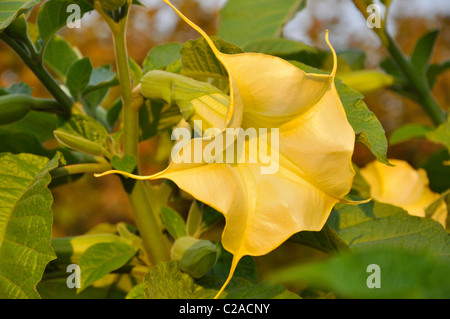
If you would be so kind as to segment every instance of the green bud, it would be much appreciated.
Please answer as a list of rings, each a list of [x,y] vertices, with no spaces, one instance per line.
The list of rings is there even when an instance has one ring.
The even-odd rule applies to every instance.
[[[176,240],[172,248],[171,255],[173,260],[179,260],[180,269],[194,278],[199,278],[204,276],[216,263],[218,256],[218,251],[214,243],[208,240],[202,240],[187,236],[181,237]]]
[[[28,40],[27,27],[27,23],[23,15],[21,15],[15,19],[4,31],[9,37],[15,40],[29,41]]]
[[[55,130],[54,135],[60,144],[72,149],[88,154],[95,156],[105,155],[104,149],[102,146],[94,142],[75,135],[70,134],[66,132]]]
[[[8,95],[0,96],[0,125],[9,124],[20,120],[26,116],[31,110],[33,105],[33,98],[29,96],[21,94],[10,94]]]
[[[127,1],[128,0],[99,0],[99,2],[103,9],[113,11],[118,9],[124,5]]]
[[[141,80],[141,94],[146,98],[156,100],[161,100],[169,104],[177,105],[186,121],[202,120],[204,123],[203,130],[213,127],[221,129],[225,129],[226,120],[226,116],[230,99],[227,95],[217,88],[210,84],[205,82],[197,81],[185,76],[160,70],[153,70],[146,73]]]

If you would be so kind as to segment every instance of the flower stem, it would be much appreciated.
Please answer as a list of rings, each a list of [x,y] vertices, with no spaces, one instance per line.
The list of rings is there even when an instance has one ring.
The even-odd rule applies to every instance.
[[[22,60],[28,68],[32,71],[45,87],[48,91],[56,100],[60,105],[61,110],[65,113],[70,114],[73,103],[72,99],[62,90],[56,82],[46,70],[37,56],[35,52],[29,52],[22,46],[2,32],[0,35],[0,39],[6,43]]]
[[[418,94],[422,108],[424,109],[436,126],[437,126],[445,122],[446,116],[445,112],[441,108],[432,95],[429,87],[425,79],[414,68],[409,61],[401,51],[393,39],[385,32],[388,42],[386,47],[391,56],[396,62],[409,81],[409,83]]]
[[[132,155],[138,160],[138,148],[139,134],[138,111],[133,106],[133,101],[132,86],[126,44],[126,33],[127,15],[117,23],[117,27],[112,29],[116,59],[118,76],[122,97],[123,115],[122,119],[123,131],[123,147],[124,153]],[[123,182],[124,187],[127,192],[134,214],[136,225],[139,230],[143,243],[145,249],[151,262],[155,264],[159,262],[170,260],[169,250],[155,214],[152,210],[144,181],[133,181],[124,179]]]

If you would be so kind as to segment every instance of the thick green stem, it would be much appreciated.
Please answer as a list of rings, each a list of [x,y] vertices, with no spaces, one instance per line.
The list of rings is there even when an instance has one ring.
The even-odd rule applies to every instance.
[[[4,41],[22,60],[25,64],[31,70],[60,105],[62,111],[66,113],[70,113],[72,108],[73,102],[69,96],[68,97],[43,66],[39,59],[31,57],[30,54],[36,57],[35,52],[28,52],[21,46],[15,41],[3,33],[0,33],[0,39]]]
[[[128,61],[128,56],[126,46],[126,22],[127,17],[125,17],[117,23],[118,28],[112,28],[118,75],[122,95],[123,115],[122,121],[123,127],[123,145],[124,153],[132,155],[138,160],[139,123],[138,122],[138,111],[133,108],[133,100],[131,79]],[[144,181],[133,181],[125,180],[124,183],[134,214],[136,225],[138,228],[146,251],[151,262],[155,264],[159,262],[170,260],[169,250],[165,239],[154,212],[152,211],[149,198]]]
[[[437,126],[445,122],[446,118],[446,114],[433,97],[425,76],[416,71],[416,70],[399,48],[395,42],[386,31],[386,18],[383,19],[381,28],[374,28],[372,29],[378,36],[383,44],[386,48],[405,76],[408,79],[409,85],[415,92],[421,106],[429,116],[435,125]],[[367,11],[367,6],[374,2],[365,0],[353,0],[354,4],[366,19],[370,17]],[[390,1],[386,1],[386,8],[389,8]]]
[[[446,118],[445,112],[443,111],[434,98],[424,76],[418,73],[414,68],[410,62],[400,50],[394,40],[386,33],[386,37],[388,41],[387,48],[388,51],[408,79],[412,87],[417,92],[421,105],[436,126],[445,122]]]

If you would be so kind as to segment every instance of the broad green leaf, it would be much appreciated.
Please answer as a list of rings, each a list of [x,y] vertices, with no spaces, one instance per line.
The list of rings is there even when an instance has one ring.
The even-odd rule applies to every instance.
[[[45,49],[43,57],[45,64],[53,70],[58,76],[60,78],[64,80],[66,76],[67,72],[69,68],[73,63],[81,58],[79,53],[71,47],[69,43],[63,38],[59,36],[55,36],[50,40]]]
[[[153,47],[148,53],[143,63],[144,71],[145,73],[151,70],[163,68],[168,66],[172,63],[181,58],[180,51],[184,44],[182,43],[169,43]]]
[[[368,203],[357,205],[338,204],[332,212],[327,222],[349,246],[352,249],[366,249],[375,246],[389,248],[407,249],[413,251],[422,251],[426,250],[433,254],[443,256],[450,259],[450,242],[447,234],[443,227],[437,222],[431,219],[418,217],[409,215],[406,211],[401,208],[388,204],[372,201]]]
[[[206,276],[200,279],[196,280],[178,270],[178,262],[172,261],[165,263],[160,263],[150,268],[144,279],[144,294],[147,299],[198,299],[213,298],[218,291],[222,283],[223,279],[219,277],[211,276]],[[285,299],[292,298],[299,298],[298,296],[286,290],[285,287],[267,282],[261,282],[257,284],[253,284],[242,278],[234,278],[221,296],[221,298],[236,299],[264,299],[281,298]]]
[[[348,246],[337,234],[331,227],[325,224],[321,231],[317,232],[309,231],[303,231],[296,234],[290,237],[288,241],[309,246],[328,253],[338,252],[342,252],[348,250]]]
[[[204,77],[206,78],[211,77],[215,78],[219,77],[226,78],[228,77],[228,73],[216,57],[204,38],[197,38],[199,39],[187,41],[180,51],[183,67],[181,73],[188,76]],[[243,50],[238,47],[219,38],[214,36],[210,38],[220,52],[230,54],[243,53]]]
[[[344,108],[346,112],[347,118],[354,130],[356,135],[356,140],[366,146],[379,161],[388,165],[389,165],[386,153],[388,145],[384,130],[381,124],[373,112],[369,110],[367,106],[363,101],[363,95],[352,89],[346,85],[340,80],[336,78],[335,82],[336,88]],[[327,73],[325,72],[296,61],[290,61],[296,66],[308,73]]]
[[[384,129],[374,113],[371,111],[363,101],[361,95],[347,86],[338,79],[336,82],[336,88],[347,115],[347,118],[354,130],[356,135],[356,141],[366,146],[377,159],[379,161],[385,164],[390,165],[386,154],[388,145]]]
[[[161,218],[167,230],[170,234],[170,235],[176,239],[182,237],[186,236],[186,225],[184,219],[174,210],[168,207],[162,207],[161,210]]]
[[[444,145],[450,152],[450,116],[446,123],[444,123],[440,125],[434,130],[430,131],[426,133],[426,137],[430,140],[436,143]]]
[[[429,180],[429,186],[432,191],[439,193],[446,191],[450,186],[450,165],[445,165],[444,162],[450,161],[450,155],[448,149],[443,149],[436,152],[429,156],[420,166],[422,168],[426,170]]]
[[[0,187],[2,194],[0,200],[0,298],[39,298],[36,288],[37,283],[41,280],[44,270],[48,263],[56,257],[50,245],[52,228],[52,214],[51,207],[53,199],[51,194],[47,187],[51,180],[49,172],[58,166],[59,154],[49,161],[47,158],[29,154],[21,154],[15,155],[3,152],[0,156]]]
[[[28,0],[30,1],[22,0],[10,0],[8,1],[4,1],[0,2],[0,33],[13,21],[21,14],[39,3],[43,0]]]
[[[400,127],[394,131],[391,135],[389,139],[389,144],[393,145],[407,141],[411,139],[418,138],[425,138],[426,133],[433,130],[431,127],[423,125],[417,124],[407,124]]]
[[[12,154],[27,153],[42,156],[49,157],[51,152],[43,147],[33,134],[25,133],[4,133],[0,131],[0,153],[5,152],[14,153]]]
[[[218,35],[226,40],[239,45],[243,45],[250,41],[266,38],[277,38],[281,36],[284,25],[293,18],[296,13],[304,8],[306,4],[306,0],[286,0],[282,1],[262,0],[229,0],[220,12],[220,21],[218,29]]]
[[[435,256],[401,250],[380,248],[364,250],[340,255],[326,261],[294,266],[276,271],[270,278],[278,282],[296,284],[309,284],[314,287],[333,291],[338,297],[351,298],[387,298],[391,299],[398,298],[425,298],[448,298],[450,291],[449,263]],[[371,283],[376,283],[377,272],[379,272],[379,288],[371,287]],[[369,268],[373,264],[377,268]]]
[[[93,245],[86,250],[81,257],[79,263],[81,275],[81,288],[79,288],[79,292],[83,291],[86,288],[91,285],[96,281],[102,278],[111,272],[125,265],[137,252],[137,248],[131,246],[123,242],[109,242],[107,243],[101,243]]]
[[[84,58],[74,62],[67,70],[66,80],[66,84],[73,98],[77,100],[81,98],[82,91],[87,87],[90,81],[91,76],[93,69],[89,58]]]
[[[433,51],[436,40],[439,34],[439,30],[435,30],[427,33],[418,40],[416,44],[410,59],[412,65],[419,73],[424,75],[426,70]]]
[[[107,88],[114,85],[118,84],[116,73],[112,71],[110,65],[105,65],[92,69],[92,71],[88,83],[84,89],[82,94],[86,94],[95,90],[98,90],[102,88]]]
[[[71,11],[67,12],[67,7],[72,4],[76,4],[80,7],[81,11],[81,15],[93,9],[86,1],[82,0],[51,0],[44,3],[41,7],[39,11],[37,21],[37,25],[39,32],[40,37],[46,42],[61,28],[66,25],[68,17],[73,13]]]
[[[27,116],[20,120],[14,123],[0,126],[0,133],[14,134],[23,133],[34,135],[41,143],[54,139],[53,132],[56,128],[57,124],[57,117],[53,114],[46,113],[40,112],[30,112]]]
[[[88,116],[80,114],[72,114],[70,118],[61,124],[54,132],[54,134],[59,143],[67,147],[84,153],[96,156],[99,155],[110,156],[108,149],[109,149],[109,135],[105,128],[96,120]]]

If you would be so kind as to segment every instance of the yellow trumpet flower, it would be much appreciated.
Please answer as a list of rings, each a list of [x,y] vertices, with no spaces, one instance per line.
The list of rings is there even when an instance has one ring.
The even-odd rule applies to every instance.
[[[403,208],[411,215],[421,217],[426,217],[426,208],[440,197],[439,194],[432,192],[428,186],[429,183],[426,171],[422,169],[415,170],[408,162],[396,159],[389,159],[389,162],[396,166],[388,166],[376,161],[370,163],[360,170],[361,174],[367,181],[371,189],[371,196],[378,201],[395,205]],[[436,210],[431,217],[446,227],[447,207],[444,201]]]
[[[230,99],[224,125],[225,128],[258,129],[277,129],[278,139],[272,139],[272,133],[256,136],[257,140],[266,139],[271,159],[276,159],[278,169],[270,174],[264,174],[261,169],[268,163],[258,156],[249,152],[247,161],[222,161],[196,161],[188,163],[175,157],[165,170],[152,176],[138,176],[118,171],[109,171],[96,176],[115,173],[138,179],[153,179],[168,178],[189,194],[219,211],[224,215],[226,223],[222,236],[223,247],[234,255],[228,278],[216,296],[216,299],[228,284],[239,261],[245,255],[257,256],[267,254],[299,231],[318,231],[322,229],[334,205],[342,200],[350,190],[354,175],[351,160],[354,147],[355,134],[348,121],[334,84],[337,62],[336,54],[328,40],[328,32],[326,39],[334,57],[334,66],[330,75],[308,74],[286,61],[277,57],[256,53],[226,54],[219,51],[206,33],[187,18],[168,1],[164,0],[187,23],[204,37],[217,58],[227,70],[229,78]],[[215,141],[208,138],[194,138],[183,146],[177,156],[191,152],[191,146],[199,145],[202,151]],[[239,147],[247,152],[252,149],[251,138]],[[256,150],[260,154],[263,143]],[[223,158],[223,154],[216,154],[216,158]],[[226,149],[235,145],[226,144]]]

